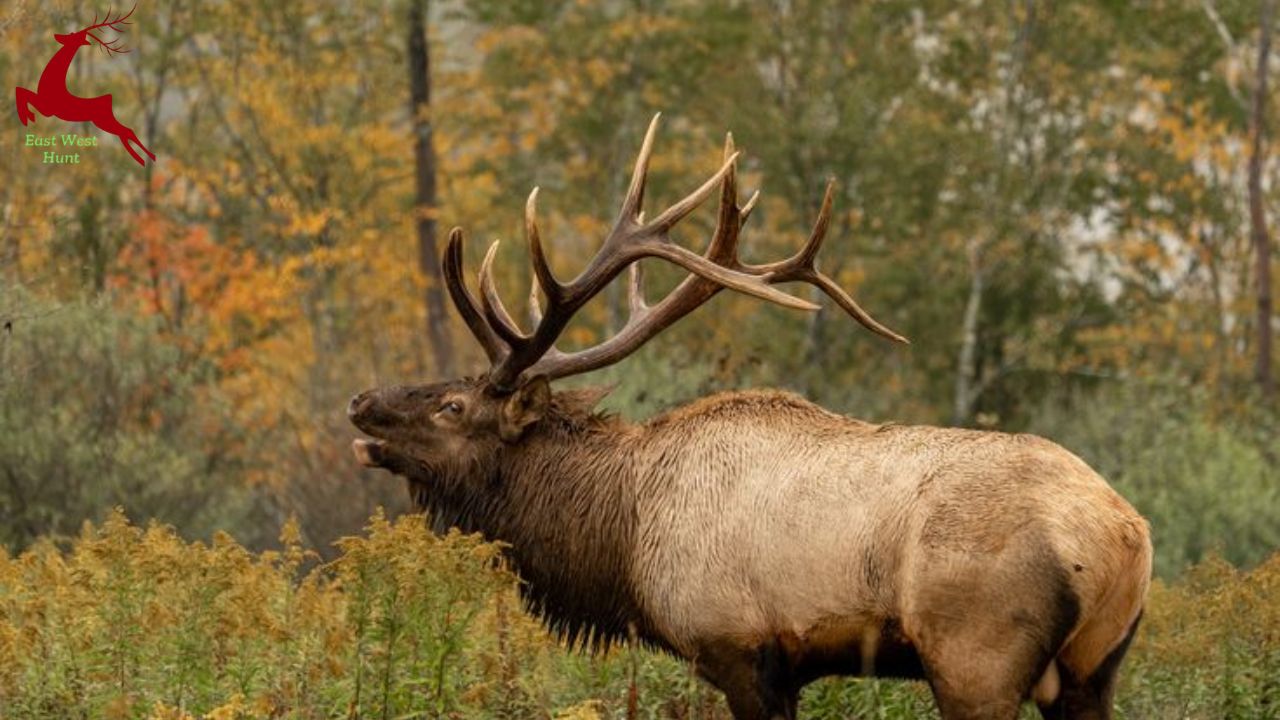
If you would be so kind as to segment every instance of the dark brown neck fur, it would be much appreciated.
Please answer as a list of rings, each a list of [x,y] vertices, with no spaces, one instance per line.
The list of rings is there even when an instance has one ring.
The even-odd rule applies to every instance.
[[[427,504],[437,530],[455,526],[510,545],[506,552],[524,582],[521,589],[530,610],[569,643],[598,649],[628,638],[633,628],[639,638],[658,647],[664,643],[648,631],[631,582],[637,523],[634,493],[633,430],[619,421],[595,415],[572,402],[575,398],[558,396],[551,412],[518,443],[503,447],[496,472],[482,487],[440,480],[453,491],[416,494],[419,504]]]

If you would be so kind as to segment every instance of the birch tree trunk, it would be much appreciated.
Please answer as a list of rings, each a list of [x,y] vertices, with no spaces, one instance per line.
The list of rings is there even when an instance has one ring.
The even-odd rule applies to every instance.
[[[970,285],[963,316],[961,345],[958,360],[953,405],[952,422],[958,425],[967,423],[972,416],[976,394],[973,389],[977,382],[977,348],[982,299],[985,288],[984,270],[981,257],[982,241],[977,238],[970,240],[966,249],[970,268]]]

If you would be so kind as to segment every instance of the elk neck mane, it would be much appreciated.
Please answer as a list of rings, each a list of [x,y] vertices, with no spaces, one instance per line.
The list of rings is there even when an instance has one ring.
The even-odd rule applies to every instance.
[[[518,443],[504,447],[486,479],[468,484],[441,479],[454,490],[446,494],[414,492],[416,504],[430,511],[436,530],[455,526],[466,532],[479,532],[506,545],[506,554],[522,578],[521,592],[529,609],[568,644],[601,650],[632,635],[659,649],[664,644],[648,631],[631,582],[632,553],[636,543],[634,439],[638,428],[593,408],[608,390],[591,389],[556,392],[546,415]]]

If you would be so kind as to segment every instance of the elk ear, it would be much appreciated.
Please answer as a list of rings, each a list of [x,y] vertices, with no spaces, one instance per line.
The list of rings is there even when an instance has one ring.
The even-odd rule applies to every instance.
[[[527,381],[506,399],[501,408],[499,415],[499,434],[504,442],[517,442],[527,427],[542,418],[550,405],[551,393],[548,378],[544,375],[538,375]]]

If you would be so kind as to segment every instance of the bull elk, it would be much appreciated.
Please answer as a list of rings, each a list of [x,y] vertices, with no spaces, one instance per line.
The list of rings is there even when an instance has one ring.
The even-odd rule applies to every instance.
[[[779,283],[802,282],[818,288],[870,331],[897,342],[906,340],[876,321],[814,264],[832,213],[830,184],[808,241],[789,259],[757,266],[738,260],[739,232],[757,197],[739,206],[731,138],[721,168],[700,187],[648,221],[641,210],[656,121],[647,132],[620,212],[600,251],[570,283],[556,279],[546,259],[536,220],[536,188],[525,206],[525,228],[535,281],[529,310],[536,327],[526,333],[503,306],[493,277],[496,241],[480,264],[478,300],[463,280],[462,233],[452,230],[442,265],[453,304],[491,362],[484,376],[426,385],[377,388],[354,396],[347,411],[353,424],[376,440],[355,439],[352,450],[362,464],[405,476],[417,507],[429,511],[436,529],[455,527],[506,543],[529,609],[571,645],[598,647],[632,638],[690,661],[702,677],[721,690],[737,720],[795,719],[801,686],[827,675],[870,675],[928,680],[943,718],[1015,718],[1023,701],[1033,700],[1047,718],[1109,718],[1117,668],[1135,631],[1148,587],[1152,553],[1146,522],[1098,474],[1064,448],[1036,436],[866,422],[833,414],[792,394],[770,391],[731,392],[707,397],[636,425],[593,411],[603,391],[552,391],[549,382],[615,363],[725,288],[800,310],[817,306],[776,289]],[[622,329],[599,345],[571,352],[553,346],[574,314],[626,269],[629,273],[630,318]],[[702,256],[672,243],[667,233],[719,187],[718,224]],[[690,274],[657,304],[646,303],[638,260],[655,257],[681,267]]]

